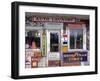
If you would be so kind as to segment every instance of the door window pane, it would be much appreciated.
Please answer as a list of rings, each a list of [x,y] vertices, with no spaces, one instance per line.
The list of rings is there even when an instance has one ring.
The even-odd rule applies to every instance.
[[[72,30],[70,30],[70,49],[74,49],[75,45],[75,40],[74,33],[76,33]]]
[[[78,29],[77,35],[76,44],[76,48],[79,49],[83,49],[83,30],[81,28],[79,31]]]
[[[59,50],[59,37],[58,33],[50,33],[50,52],[58,52]]]

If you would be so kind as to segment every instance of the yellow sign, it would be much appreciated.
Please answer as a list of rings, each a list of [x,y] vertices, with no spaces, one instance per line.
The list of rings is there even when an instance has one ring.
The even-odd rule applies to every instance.
[[[43,31],[42,38],[42,55],[45,56],[46,56],[46,35],[45,31]]]
[[[67,52],[68,50],[68,46],[62,46],[62,52]]]

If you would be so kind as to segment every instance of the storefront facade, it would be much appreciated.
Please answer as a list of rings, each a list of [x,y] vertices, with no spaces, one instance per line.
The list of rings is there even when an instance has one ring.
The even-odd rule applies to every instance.
[[[85,20],[76,16],[77,17],[72,16],[68,17],[60,15],[48,15],[48,13],[45,17],[45,15],[39,16],[41,15],[33,15],[31,17],[27,16],[26,17],[25,36],[26,34],[25,38],[26,46],[25,51],[26,49],[25,60],[26,58],[25,64],[26,68],[46,67],[53,67],[70,66],[74,66],[89,65],[89,30],[89,26],[87,22],[88,21],[89,23],[89,19],[88,18]]]

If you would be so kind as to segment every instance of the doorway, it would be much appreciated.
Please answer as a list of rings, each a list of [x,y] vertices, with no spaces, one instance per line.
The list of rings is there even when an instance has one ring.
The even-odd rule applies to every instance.
[[[61,64],[61,37],[60,39],[61,35],[61,30],[48,30],[47,35],[47,60],[48,66],[60,66]]]

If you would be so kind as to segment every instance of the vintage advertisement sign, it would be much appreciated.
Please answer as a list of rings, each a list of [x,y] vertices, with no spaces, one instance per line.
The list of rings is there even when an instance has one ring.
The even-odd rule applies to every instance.
[[[63,61],[66,62],[86,62],[88,60],[87,57],[88,56],[87,52],[65,52],[67,53],[63,53]]]
[[[42,55],[45,56],[46,56],[46,36],[45,29],[42,34]]]
[[[50,16],[33,16],[32,19],[32,21],[37,21],[50,22],[75,22],[75,18],[62,17],[58,16],[54,17]]]

